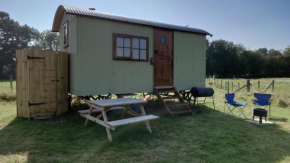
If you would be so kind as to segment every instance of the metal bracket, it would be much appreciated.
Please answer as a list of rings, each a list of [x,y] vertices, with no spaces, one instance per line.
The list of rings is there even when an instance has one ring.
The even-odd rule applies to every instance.
[[[32,57],[28,55],[27,58],[27,60],[34,59],[46,59],[43,57]]]
[[[28,104],[29,108],[30,106],[39,105],[43,105],[47,103],[32,103],[28,102]]]

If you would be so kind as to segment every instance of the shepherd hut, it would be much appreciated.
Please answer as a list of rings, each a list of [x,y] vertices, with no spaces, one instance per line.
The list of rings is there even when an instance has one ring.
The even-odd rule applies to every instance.
[[[178,90],[187,90],[195,86],[200,87],[205,85],[206,69],[206,36],[211,34],[206,31],[195,28],[174,25],[138,19],[111,14],[96,11],[93,9],[83,9],[60,5],[56,11],[52,28],[52,32],[59,32],[60,36],[60,51],[69,53],[69,92],[75,95],[80,96],[107,94],[134,93],[143,92],[153,92],[154,87],[174,86]]]

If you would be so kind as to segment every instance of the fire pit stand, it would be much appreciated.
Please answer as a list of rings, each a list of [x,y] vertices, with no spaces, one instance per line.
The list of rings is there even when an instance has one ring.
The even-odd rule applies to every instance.
[[[262,124],[262,117],[265,117],[265,121],[267,121],[267,110],[262,108],[256,108],[254,109],[253,110],[253,120],[254,122],[254,117],[257,116],[259,116],[259,123]]]

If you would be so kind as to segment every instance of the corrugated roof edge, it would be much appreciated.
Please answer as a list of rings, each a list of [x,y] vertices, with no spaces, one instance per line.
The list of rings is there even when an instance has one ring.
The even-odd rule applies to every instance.
[[[68,6],[60,5],[57,10],[55,14],[54,20],[52,28],[52,32],[59,32],[60,25],[62,17],[63,17],[64,13],[69,14],[86,16],[99,18],[129,23],[142,25],[155,27],[169,29],[194,33],[203,34],[213,36],[210,33],[201,29],[194,28],[168,24],[151,21],[144,20],[127,17],[111,14],[96,11],[87,9],[82,9]]]

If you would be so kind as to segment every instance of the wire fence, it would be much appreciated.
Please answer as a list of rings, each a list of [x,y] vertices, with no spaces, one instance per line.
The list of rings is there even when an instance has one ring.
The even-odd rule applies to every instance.
[[[214,85],[218,88],[223,89],[227,91],[227,93],[235,93],[237,92],[246,90],[246,92],[267,93],[274,93],[275,91],[275,80],[270,80],[272,81],[266,80],[268,81],[262,80],[253,80],[247,79],[249,80],[233,79],[217,79],[209,78],[208,77],[207,82]]]

